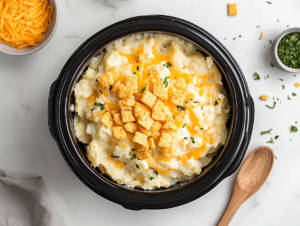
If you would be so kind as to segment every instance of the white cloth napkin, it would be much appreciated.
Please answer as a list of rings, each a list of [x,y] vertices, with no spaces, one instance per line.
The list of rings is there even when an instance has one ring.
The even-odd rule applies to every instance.
[[[23,178],[13,173],[0,170],[0,226],[65,226],[65,223],[63,219],[55,210],[51,201],[48,191],[42,178],[40,177],[29,179]]]

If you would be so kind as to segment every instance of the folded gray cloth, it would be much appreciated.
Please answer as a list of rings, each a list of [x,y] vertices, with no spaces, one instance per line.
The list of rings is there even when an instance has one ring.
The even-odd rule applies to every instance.
[[[47,189],[43,180],[41,177],[30,179],[26,179],[10,172],[5,172],[0,170],[0,226],[63,226],[65,225],[64,221],[54,208]]]

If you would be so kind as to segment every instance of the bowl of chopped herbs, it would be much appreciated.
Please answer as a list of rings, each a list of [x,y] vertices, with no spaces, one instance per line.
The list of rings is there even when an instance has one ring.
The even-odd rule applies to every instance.
[[[272,57],[274,62],[277,67],[283,70],[294,73],[300,72],[300,28],[295,27],[297,28],[292,28],[288,29],[281,33],[273,44],[272,49]]]

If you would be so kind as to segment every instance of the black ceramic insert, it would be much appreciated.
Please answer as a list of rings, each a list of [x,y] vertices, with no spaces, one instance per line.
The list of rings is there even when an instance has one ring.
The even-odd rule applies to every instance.
[[[77,177],[93,191],[105,198],[132,210],[147,209],[160,209],[169,208],[185,204],[198,198],[210,191],[224,179],[234,173],[241,164],[249,143],[252,131],[254,118],[254,104],[249,92],[245,78],[242,71],[236,61],[226,48],[215,38],[205,30],[194,24],[177,18],[159,15],[150,15],[131,18],[118,22],[96,33],[82,44],[72,55],[66,63],[56,81],[51,85],[48,105],[48,120],[50,133],[56,142],[66,162]],[[231,117],[227,125],[230,131],[227,143],[221,148],[211,164],[198,176],[194,179],[172,187],[150,191],[146,191],[139,189],[129,189],[111,180],[92,167],[85,157],[85,146],[77,141],[74,135],[70,106],[73,102],[73,89],[83,71],[87,68],[88,62],[104,48],[116,40],[136,33],[164,33],[181,37],[195,44],[203,55],[210,55],[218,66],[223,76],[222,80],[227,91],[229,101],[232,107]]]

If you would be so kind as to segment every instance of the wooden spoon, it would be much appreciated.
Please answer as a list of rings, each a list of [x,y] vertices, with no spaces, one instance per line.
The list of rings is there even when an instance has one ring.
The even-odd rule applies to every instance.
[[[221,220],[217,226],[227,226],[236,212],[243,202],[251,196],[260,189],[267,179],[272,169],[274,161],[274,153],[272,149],[268,147],[264,146],[256,149],[247,157],[242,166],[237,176],[232,196],[229,204]]]

